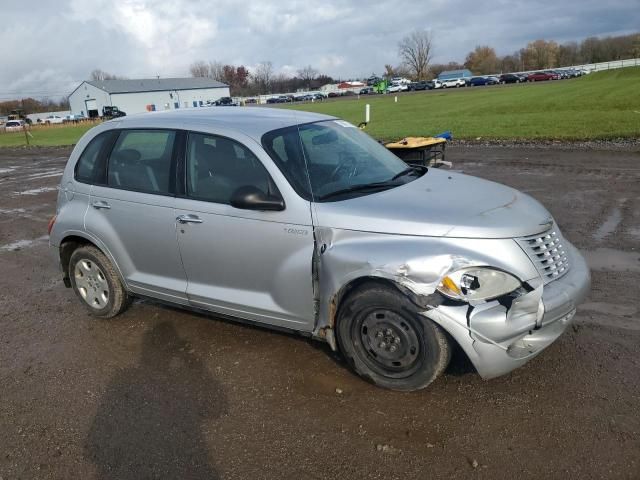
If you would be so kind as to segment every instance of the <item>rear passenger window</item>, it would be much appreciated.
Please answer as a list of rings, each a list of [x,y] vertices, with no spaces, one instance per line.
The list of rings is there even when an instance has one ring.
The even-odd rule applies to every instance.
[[[109,158],[108,171],[108,185],[113,187],[159,194],[171,194],[171,166],[175,132],[162,130],[125,130],[120,133]]]
[[[75,167],[75,180],[85,183],[103,183],[104,162],[99,162],[100,153],[105,143],[111,136],[113,132],[105,132],[92,139],[81,155]]]
[[[239,188],[245,186],[255,186],[267,194],[277,191],[277,187],[273,183],[268,173],[260,161],[249,149],[237,142],[227,138],[194,133],[190,133],[188,138],[187,163],[187,193],[192,198],[219,203],[229,204],[232,195]]]

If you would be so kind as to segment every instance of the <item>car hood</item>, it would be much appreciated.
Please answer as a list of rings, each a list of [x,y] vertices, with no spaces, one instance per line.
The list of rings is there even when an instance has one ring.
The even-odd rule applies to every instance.
[[[420,178],[396,188],[359,197],[335,202],[316,203],[314,209],[320,226],[334,228],[390,234],[467,238],[511,238],[537,234],[551,227],[553,219],[547,210],[538,202],[529,196],[507,186],[467,175],[432,168]]]

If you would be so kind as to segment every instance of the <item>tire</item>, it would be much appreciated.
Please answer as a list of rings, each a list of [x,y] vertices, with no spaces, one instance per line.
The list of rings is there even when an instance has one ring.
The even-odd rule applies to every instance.
[[[97,248],[93,246],[83,246],[76,249],[71,255],[69,263],[69,274],[73,290],[92,316],[103,318],[111,318],[123,312],[130,305],[130,298],[118,274],[109,259]]]
[[[378,386],[399,391],[413,391],[427,387],[446,369],[451,357],[451,346],[446,332],[433,322],[418,313],[418,308],[406,297],[397,290],[377,283],[368,283],[350,293],[341,304],[337,322],[337,337],[339,348],[350,366],[358,375]]]

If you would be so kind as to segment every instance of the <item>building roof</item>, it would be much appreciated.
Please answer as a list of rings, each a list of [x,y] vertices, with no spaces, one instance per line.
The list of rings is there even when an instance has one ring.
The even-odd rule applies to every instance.
[[[175,78],[131,79],[104,80],[102,81],[87,81],[87,83],[108,93],[131,93],[161,91],[184,90],[218,88],[227,87],[227,85],[212,79],[203,77],[196,77],[192,78]]]
[[[469,77],[473,76],[472,72],[468,69],[460,69],[462,70],[458,70],[444,71],[442,72],[438,75],[438,79],[447,77],[448,78],[454,78]]]

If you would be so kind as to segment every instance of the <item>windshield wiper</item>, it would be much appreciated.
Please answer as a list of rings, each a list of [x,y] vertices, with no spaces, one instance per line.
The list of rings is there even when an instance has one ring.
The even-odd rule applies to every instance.
[[[419,171],[426,172],[429,168],[419,165],[414,165],[406,168],[390,179],[385,181],[366,184],[358,184],[342,189],[334,191],[318,197],[318,200],[325,200],[337,196],[350,193],[391,188],[401,185],[396,180],[405,175],[412,173],[418,173]]]
[[[389,181],[392,181],[396,180],[401,177],[411,173],[418,173],[418,169],[426,172],[428,169],[427,167],[420,165],[413,165],[406,168],[392,177]]]
[[[376,190],[390,188],[398,186],[398,182],[385,181],[383,182],[378,182],[366,184],[361,184],[353,185],[347,188],[342,189],[331,192],[318,197],[318,200],[325,200],[337,196],[357,192],[362,192],[370,190]]]

